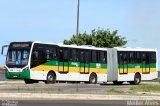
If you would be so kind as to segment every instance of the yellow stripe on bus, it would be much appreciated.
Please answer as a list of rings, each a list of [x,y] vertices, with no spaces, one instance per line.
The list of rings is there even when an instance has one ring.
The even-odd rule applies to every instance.
[[[128,70],[126,69],[125,68],[123,72],[123,68],[120,68],[119,71],[119,73],[127,72],[130,73],[141,72],[139,73],[146,72],[156,72],[156,68],[150,68],[150,71],[149,68],[144,69],[146,68],[142,69],[143,68],[128,68]]]
[[[47,66],[42,65],[38,66],[32,69],[35,71],[42,71],[40,70],[48,71],[52,70],[56,71],[60,70],[58,71],[63,71],[63,66],[58,66],[60,67],[56,66]],[[86,67],[85,72],[89,72],[87,71],[92,72],[103,74],[107,74],[107,69],[101,68],[89,68],[89,71]],[[69,72],[84,72],[84,68],[76,67],[64,67],[64,70],[65,72],[69,70]]]
[[[129,73],[133,73],[138,72],[142,73],[142,71],[144,72],[152,72],[156,72],[156,68],[150,68],[150,71],[149,68],[146,68],[146,71],[145,70],[144,68],[143,71],[142,68],[128,68],[128,70],[126,69],[123,70],[123,68],[120,68],[119,71],[119,73],[123,73],[124,72]],[[51,70],[58,71],[58,70],[63,72],[63,66],[58,66],[60,67],[56,66],[45,66],[42,65],[38,66],[34,68],[33,69],[33,70],[38,71],[44,70],[45,71],[50,71]],[[88,69],[85,69],[85,72],[88,72],[88,70],[90,73],[93,72],[101,74],[107,74],[107,69],[101,68],[89,68],[89,70]],[[64,70],[66,73],[69,69],[69,72],[84,72],[84,68],[74,67],[64,67]]]

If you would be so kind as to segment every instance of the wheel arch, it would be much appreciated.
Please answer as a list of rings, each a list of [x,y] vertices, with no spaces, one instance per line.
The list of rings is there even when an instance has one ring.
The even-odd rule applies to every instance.
[[[54,70],[50,70],[49,72],[48,70],[47,76],[49,73],[53,73],[55,76],[55,80],[57,78],[56,74]],[[47,80],[47,77],[46,78]]]
[[[132,85],[139,85],[142,79],[141,78],[141,74],[138,72],[136,72],[134,76],[134,81],[132,81],[128,82]],[[138,75],[140,79],[139,78],[139,82],[137,82],[135,78],[136,78],[137,74]]]
[[[141,78],[141,73],[140,72],[136,72],[135,75],[138,74],[140,75]]]
[[[95,76],[95,83],[94,83],[95,85],[98,81],[98,78],[97,73],[93,72],[91,72],[89,76],[89,83],[91,83],[91,80],[92,76]]]
[[[93,72],[91,72],[89,76],[94,75],[92,74],[96,75],[97,79],[98,78],[97,73]]]

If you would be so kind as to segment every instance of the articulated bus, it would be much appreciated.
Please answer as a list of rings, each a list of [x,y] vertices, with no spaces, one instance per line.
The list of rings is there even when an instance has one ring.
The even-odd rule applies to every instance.
[[[158,77],[157,72],[158,63],[157,62],[157,49],[146,49],[138,48],[134,49],[128,48],[99,48],[91,46],[64,45],[62,44],[45,43],[39,42],[33,41],[35,42],[11,42],[9,46],[6,58],[6,62],[5,66],[6,70],[5,74],[8,79],[23,79],[26,84],[36,83],[39,81],[43,81],[46,83],[54,83],[57,81],[67,81],[86,82],[95,84],[100,83],[112,82],[115,84],[121,84],[124,82],[128,82],[131,84],[139,84],[143,80],[150,80],[154,79]],[[5,46],[2,49],[2,53],[3,55],[3,50]]]

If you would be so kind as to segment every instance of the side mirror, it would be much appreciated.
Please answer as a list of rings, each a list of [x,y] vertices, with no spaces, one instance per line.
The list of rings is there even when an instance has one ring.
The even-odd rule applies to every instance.
[[[9,46],[10,45],[5,45],[1,47],[3,48],[2,49],[1,54],[5,56],[6,56],[7,53],[5,55],[4,52],[5,48],[8,48]],[[7,52],[7,50],[5,51]]]

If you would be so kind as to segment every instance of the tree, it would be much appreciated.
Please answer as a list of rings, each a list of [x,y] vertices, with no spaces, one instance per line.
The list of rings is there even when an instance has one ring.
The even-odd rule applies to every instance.
[[[63,43],[65,44],[72,45],[70,44],[83,45],[92,45],[98,47],[106,47],[111,48],[119,46],[123,46],[128,42],[125,39],[125,37],[120,37],[122,36],[118,35],[118,30],[112,31],[114,32],[109,31],[109,29],[105,30],[103,29],[99,29],[95,30],[95,29],[91,31],[91,34],[88,34],[85,32],[81,34],[81,33],[77,36],[75,35],[74,34],[70,40],[64,40]]]

